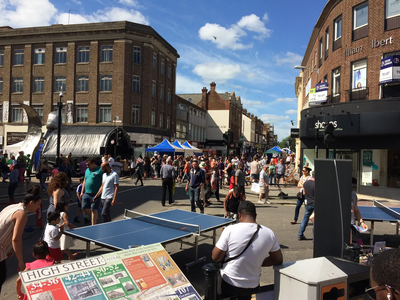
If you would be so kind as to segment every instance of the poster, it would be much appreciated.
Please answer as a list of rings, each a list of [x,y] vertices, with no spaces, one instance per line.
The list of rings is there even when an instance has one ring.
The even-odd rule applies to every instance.
[[[93,300],[112,300],[116,299],[153,300],[164,298],[168,300],[191,300],[202,299],[160,243],[144,246],[103,255],[51,266],[44,268],[19,272],[22,282],[29,299],[36,300],[50,300],[54,299],[61,300],[67,299],[78,300],[88,299]]]
[[[69,100],[67,102],[67,123],[73,123],[73,101]]]
[[[9,102],[7,101],[3,101],[3,123],[8,123],[9,109]]]
[[[361,69],[354,70],[353,73],[353,89],[357,89],[366,88],[366,73],[367,69],[365,68],[359,68]]]

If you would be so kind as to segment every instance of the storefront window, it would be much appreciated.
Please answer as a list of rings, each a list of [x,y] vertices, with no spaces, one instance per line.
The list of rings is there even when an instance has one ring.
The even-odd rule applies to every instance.
[[[393,188],[400,188],[400,150],[363,150],[361,158],[362,171],[361,178],[361,185],[368,186],[384,187]]]
[[[367,60],[362,60],[352,64],[352,80],[353,84],[352,88],[353,90],[366,88],[367,76]]]

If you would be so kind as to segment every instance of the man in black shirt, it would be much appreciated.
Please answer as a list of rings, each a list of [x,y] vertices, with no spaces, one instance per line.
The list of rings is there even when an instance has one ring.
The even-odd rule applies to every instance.
[[[305,198],[305,212],[304,217],[301,223],[300,228],[298,235],[298,239],[299,241],[304,240],[306,240],[306,237],[304,236],[304,232],[308,223],[309,219],[311,215],[314,211],[315,193],[315,172],[312,172],[312,174],[311,179],[306,181],[303,186],[303,194]]]

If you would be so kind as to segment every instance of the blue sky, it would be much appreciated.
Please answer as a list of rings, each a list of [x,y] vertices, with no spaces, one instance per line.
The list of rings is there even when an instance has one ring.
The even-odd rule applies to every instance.
[[[314,26],[327,1],[317,0],[288,0],[284,1],[258,0],[240,1],[234,0],[98,0],[0,0],[0,25],[7,25],[15,28],[56,24],[99,22],[125,20],[150,25],[177,50],[180,55],[177,67],[177,93],[201,93],[202,86],[209,88],[210,82],[216,81],[216,90],[221,93],[234,91],[236,95],[241,97],[244,108],[253,113],[265,122],[273,123],[279,141],[290,134],[291,121],[297,118],[297,102],[294,91],[294,82],[299,73],[293,66],[300,64]]]

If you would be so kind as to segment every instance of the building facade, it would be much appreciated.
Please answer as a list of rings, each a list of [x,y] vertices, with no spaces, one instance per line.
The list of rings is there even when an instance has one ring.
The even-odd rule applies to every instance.
[[[242,122],[242,130],[241,128],[243,138],[242,141],[243,145],[243,149],[242,152],[252,153],[256,152],[255,146],[256,142],[256,135],[255,133],[256,123],[253,121],[252,116],[246,109],[243,109]]]
[[[54,25],[50,26],[14,29],[9,27],[0,27],[0,98],[4,143],[17,141],[18,133],[26,133],[26,120],[22,109],[18,104],[23,103],[33,106],[45,124],[49,113],[54,110],[60,100],[63,105],[62,118],[64,124],[71,126],[122,126],[129,134],[134,146],[144,148],[148,145],[157,143],[166,137],[173,138],[175,133],[176,107],[175,98],[177,51],[150,26],[123,21],[116,22],[70,25]]]
[[[312,167],[314,158],[319,157],[344,158],[353,160],[353,177],[358,178],[358,191],[370,195],[400,199],[400,101],[400,74],[399,70],[400,48],[400,2],[396,0],[368,1],[352,0],[332,0],[327,2],[313,30],[302,64],[303,70],[296,81],[296,92],[299,98],[300,124],[300,136],[303,162],[309,162]],[[335,139],[328,144],[324,142],[324,130],[328,123],[333,125]]]

